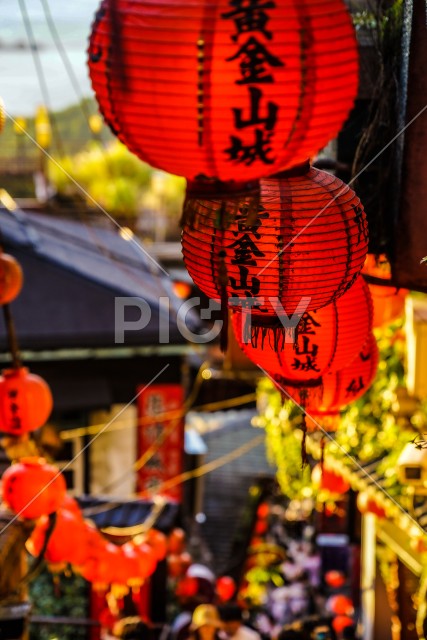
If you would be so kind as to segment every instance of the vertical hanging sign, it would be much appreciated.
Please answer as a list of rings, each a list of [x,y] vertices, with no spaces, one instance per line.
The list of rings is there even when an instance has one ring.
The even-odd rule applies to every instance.
[[[138,460],[147,453],[148,459],[142,468],[138,470],[137,479],[137,490],[139,494],[159,487],[160,494],[178,502],[182,500],[182,487],[179,485],[162,490],[161,486],[169,480],[180,474],[183,470],[184,428],[184,417],[183,412],[184,394],[182,386],[174,384],[153,385],[142,390],[138,396],[138,438],[137,442]]]

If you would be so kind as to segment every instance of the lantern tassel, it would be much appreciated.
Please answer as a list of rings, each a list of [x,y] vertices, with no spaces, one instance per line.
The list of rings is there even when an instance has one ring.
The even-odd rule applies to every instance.
[[[308,461],[306,445],[307,433],[306,415],[304,411],[304,413],[302,417],[302,426],[301,424],[303,435],[301,445],[301,468],[304,469],[307,464]]]
[[[324,467],[325,449],[325,444],[326,444],[324,435],[322,436],[320,444],[321,452],[320,462],[322,475],[323,476]]]

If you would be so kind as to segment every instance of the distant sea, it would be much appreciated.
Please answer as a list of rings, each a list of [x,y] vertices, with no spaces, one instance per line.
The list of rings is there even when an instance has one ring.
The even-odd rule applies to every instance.
[[[33,115],[38,105],[42,104],[42,96],[26,34],[18,0],[0,0],[0,94],[8,111],[14,115]],[[83,93],[86,97],[92,95],[86,64],[86,52],[89,33],[95,12],[99,4],[99,0],[48,0],[52,15]],[[53,41],[46,21],[40,0],[25,0],[26,5],[40,53],[41,61],[47,84],[52,108],[58,110],[76,103],[78,100]]]

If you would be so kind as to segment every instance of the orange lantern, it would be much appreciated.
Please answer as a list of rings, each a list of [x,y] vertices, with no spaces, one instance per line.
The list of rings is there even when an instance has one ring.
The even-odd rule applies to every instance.
[[[325,573],[325,581],[327,585],[333,588],[337,589],[342,587],[345,583],[346,579],[343,573],[335,570],[332,570]]]
[[[27,457],[14,464],[5,471],[2,478],[3,498],[5,502],[12,511],[23,518],[34,519],[57,511],[63,502],[66,494],[66,485],[64,477],[57,467],[47,464],[43,458]]]
[[[313,485],[319,490],[323,490],[340,495],[345,493],[351,488],[347,481],[338,474],[331,470],[326,468],[319,463],[313,468],[311,476]]]
[[[225,602],[229,600],[234,596],[236,589],[236,584],[233,578],[229,576],[223,576],[218,578],[216,582],[216,591],[221,601]]]
[[[152,549],[157,561],[162,561],[166,557],[168,549],[168,542],[166,536],[161,532],[155,529],[150,529],[147,534],[146,542]]]
[[[387,258],[385,255],[376,256],[372,254],[368,254],[362,271],[365,275],[384,280],[384,285],[378,284],[369,284],[369,288],[372,296],[374,313],[373,327],[380,327],[384,325],[389,324],[403,315],[405,306],[405,301],[409,291],[406,289],[399,289],[388,285],[391,278],[391,268]]]
[[[361,514],[369,513],[374,514],[377,518],[382,519],[386,518],[386,513],[385,509],[378,504],[374,499],[370,497],[368,493],[364,492],[359,492],[357,499],[357,506]]]
[[[340,594],[340,595],[331,596],[328,600],[326,604],[327,609],[333,613],[337,615],[344,616],[351,616],[354,612],[354,608],[352,600],[348,597]]]
[[[16,298],[22,289],[23,281],[23,273],[19,264],[16,259],[9,255],[4,253],[0,253],[0,305],[8,304]]]
[[[0,380],[0,430],[12,435],[18,436],[39,428],[46,422],[52,410],[53,402],[51,391],[45,381],[37,375],[30,373],[26,367],[3,370]]]
[[[319,309],[332,302],[346,291],[355,280],[363,265],[367,249],[367,227],[365,213],[358,197],[349,187],[330,174],[310,167],[308,163],[261,181],[261,191],[258,212],[252,213],[249,198],[224,200],[220,198],[200,199],[188,195],[185,207],[182,240],[184,262],[193,280],[206,295],[218,301],[226,301],[233,308],[250,308],[252,316],[264,323],[267,316],[276,319],[285,312],[289,316],[307,311]]]
[[[174,528],[170,534],[168,540],[168,551],[173,554],[177,553],[178,554],[182,552],[184,548],[185,542],[185,532],[179,528]]]
[[[339,634],[343,632],[345,628],[354,626],[354,620],[348,616],[344,615],[339,615],[334,618],[332,622],[332,626],[335,632]]]
[[[85,527],[80,518],[76,517],[73,513],[63,510],[58,510],[56,517],[56,522],[48,541],[45,556],[46,561],[54,564],[66,562],[71,564],[82,565],[87,558],[87,539]],[[43,515],[39,520],[32,534],[27,543],[28,549],[32,555],[38,556],[44,544],[47,532],[49,528],[49,518]]]
[[[295,329],[295,336],[290,339],[289,330],[283,327],[279,318],[252,319],[247,311],[236,311],[232,317],[233,326],[237,340],[245,354],[275,379],[282,386],[291,385],[320,384],[322,376],[331,371],[342,369],[345,365],[354,360],[368,336],[372,326],[372,305],[369,290],[362,277],[358,277],[352,287],[343,295],[331,304],[316,311],[305,312]]]
[[[342,0],[330,0],[320,3],[316,0],[243,4],[228,0],[190,2],[186,0],[164,0],[161,6],[151,0],[104,0],[97,13],[89,45],[89,72],[101,112],[112,130],[127,147],[143,160],[160,169],[192,179],[200,177],[224,181],[247,182],[289,167],[315,155],[340,129],[353,105],[358,83],[357,47],[349,15]]]

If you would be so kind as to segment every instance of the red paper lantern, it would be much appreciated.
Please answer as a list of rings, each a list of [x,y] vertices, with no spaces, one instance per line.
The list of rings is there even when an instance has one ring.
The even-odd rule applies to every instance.
[[[19,264],[16,259],[9,255],[4,253],[0,253],[0,305],[8,304],[16,298],[22,289],[23,281],[23,273]]]
[[[86,562],[82,570],[82,574],[85,579],[100,587],[116,582],[116,576],[119,574],[122,563],[122,554],[119,547],[103,539],[103,543],[98,545],[90,557]]]
[[[351,488],[347,481],[338,474],[331,470],[326,468],[319,463],[313,468],[311,477],[313,485],[319,490],[323,490],[332,493],[341,495],[347,492]]]
[[[216,582],[216,591],[220,599],[224,602],[228,601],[234,596],[236,589],[236,584],[233,578],[229,576],[223,576],[218,578]]]
[[[84,523],[74,514],[62,509],[56,513],[56,522],[48,542],[45,555],[46,562],[56,564],[65,562],[76,565],[83,565],[87,558],[87,532]],[[42,549],[49,526],[49,518],[43,515],[39,520],[32,534],[27,543],[28,549],[32,555],[38,556]]]
[[[168,541],[165,535],[161,532],[155,529],[150,529],[147,534],[147,538],[146,543],[152,548],[157,561],[162,561],[166,557],[168,549]]]
[[[176,528],[169,534],[168,541],[168,551],[173,554],[177,554],[181,553],[184,549],[185,541],[185,533],[181,528]]]
[[[339,615],[334,618],[332,622],[332,626],[335,632],[336,633],[340,634],[345,628],[354,626],[354,622],[353,619],[348,616],[343,615]]]
[[[265,519],[269,516],[270,508],[269,504],[264,502],[259,505],[257,509],[257,518],[261,519]]]
[[[194,597],[197,594],[199,586],[197,578],[187,576],[178,582],[176,589],[176,593],[177,597],[186,599]]]
[[[352,190],[332,175],[310,167],[308,163],[295,169],[261,181],[260,206],[257,214],[251,214],[249,199],[221,200],[187,199],[182,236],[184,262],[193,280],[206,295],[217,300],[232,299],[232,307],[251,308],[252,315],[265,319],[267,315],[276,318],[284,310],[289,317],[303,305],[302,312],[321,308],[330,303],[345,292],[355,280],[363,265],[367,249],[367,233],[366,218],[360,201]]]
[[[399,289],[395,287],[390,287],[389,282],[391,279],[391,267],[385,255],[376,256],[372,254],[368,254],[363,268],[363,273],[368,276],[372,276],[383,280],[385,285],[377,284],[369,284],[369,288],[373,299],[374,315],[373,327],[380,327],[389,324],[403,315],[405,307],[405,301],[409,291],[406,289]]]
[[[386,518],[386,513],[385,509],[378,504],[374,499],[370,497],[368,493],[364,492],[359,492],[357,499],[357,506],[361,514],[371,513],[374,514],[377,518],[382,519]]]
[[[132,586],[141,586],[144,582],[155,570],[157,562],[152,550],[148,545],[142,544],[137,547],[131,543],[126,543],[120,548],[122,555],[122,571],[117,582],[124,584],[128,584]]]
[[[365,342],[372,325],[372,305],[368,287],[362,278],[358,277],[352,287],[342,296],[332,303],[317,311],[305,312],[295,330],[295,336],[290,338],[289,331],[281,325],[279,318],[252,320],[248,311],[237,311],[233,313],[232,318],[235,335],[242,349],[249,358],[267,372],[282,386],[293,384],[319,381],[327,372],[339,370],[354,359]]]
[[[52,513],[58,510],[66,495],[66,485],[64,477],[57,468],[46,463],[44,458],[26,457],[10,467],[4,472],[2,480],[3,498],[8,507],[22,518],[33,519]]]
[[[340,594],[339,595],[331,596],[328,600],[326,604],[328,610],[337,615],[348,616],[352,615],[354,612],[354,608],[352,600],[348,597]]]
[[[0,430],[15,436],[19,436],[39,428],[46,422],[52,410],[53,401],[50,389],[44,380],[38,376],[30,373],[26,367],[18,367],[20,368],[3,370],[0,380]]]
[[[97,14],[89,46],[89,68],[92,84],[102,113],[113,132],[141,159],[161,169],[192,179],[200,176],[228,181],[249,181],[291,166],[313,156],[338,132],[352,107],[358,84],[357,48],[349,14],[341,0],[312,0],[243,5],[232,0],[189,2],[166,0],[160,5],[152,0],[104,0]]]
[[[343,573],[339,571],[332,570],[325,573],[325,581],[327,585],[333,588],[341,588],[345,583],[346,579]]]

